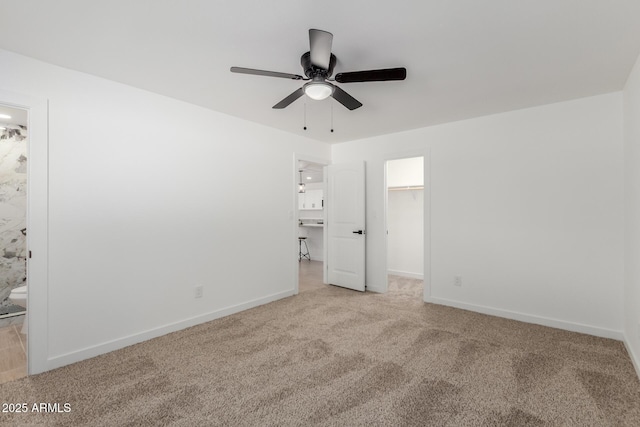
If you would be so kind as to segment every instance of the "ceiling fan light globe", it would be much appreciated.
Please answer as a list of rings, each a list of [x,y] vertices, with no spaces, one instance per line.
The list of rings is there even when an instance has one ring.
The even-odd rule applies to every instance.
[[[304,87],[304,91],[306,95],[310,98],[314,100],[323,100],[329,97],[333,92],[333,87],[325,82],[309,82]]]

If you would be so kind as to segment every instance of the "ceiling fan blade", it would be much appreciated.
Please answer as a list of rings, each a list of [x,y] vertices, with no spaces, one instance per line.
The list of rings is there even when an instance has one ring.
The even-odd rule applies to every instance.
[[[334,90],[331,96],[343,105],[350,110],[354,110],[362,106],[362,104],[346,92],[340,88],[334,85]]]
[[[405,80],[406,76],[406,68],[392,68],[388,69],[383,69],[362,71],[339,73],[335,76],[335,81],[341,83],[363,82],[378,81]]]
[[[320,69],[328,70],[330,65],[332,43],[333,35],[330,33],[325,31],[314,29],[309,29],[310,51],[311,64]]]
[[[277,72],[260,70],[240,67],[231,67],[230,71],[234,73],[238,73],[256,75],[274,77],[284,78],[296,80],[303,80],[304,78],[299,75]]]
[[[286,107],[302,96],[304,92],[303,88],[299,88],[281,101],[272,107],[274,109],[282,109]]]

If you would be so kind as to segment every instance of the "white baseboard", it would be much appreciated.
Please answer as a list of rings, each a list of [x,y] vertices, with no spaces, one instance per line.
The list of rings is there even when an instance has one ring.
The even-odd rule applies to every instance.
[[[424,278],[423,274],[394,270],[389,269],[387,273],[391,275],[395,275],[398,276],[423,280]]]
[[[294,291],[291,290],[270,295],[243,303],[190,318],[146,331],[121,338],[61,355],[48,358],[46,365],[46,370],[50,370],[74,363],[145,341],[193,326],[207,322],[268,303],[294,295]]]
[[[470,304],[442,298],[432,297],[425,301],[426,302],[449,306],[476,312],[514,320],[576,332],[606,338],[624,341],[624,335],[622,331],[611,330],[578,323],[570,322],[544,317],[537,316],[516,312],[478,305]]]
[[[626,334],[625,333],[623,342],[627,351],[628,352],[637,375],[640,380],[640,359],[638,354],[634,352],[633,348],[629,344]]]

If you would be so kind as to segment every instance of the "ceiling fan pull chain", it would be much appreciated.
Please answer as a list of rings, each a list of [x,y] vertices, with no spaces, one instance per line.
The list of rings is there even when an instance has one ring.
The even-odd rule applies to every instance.
[[[304,104],[304,124],[303,129],[306,130],[307,130],[306,121],[306,101]]]
[[[330,131],[333,133],[334,132],[333,119],[333,103],[331,103],[331,127]]]

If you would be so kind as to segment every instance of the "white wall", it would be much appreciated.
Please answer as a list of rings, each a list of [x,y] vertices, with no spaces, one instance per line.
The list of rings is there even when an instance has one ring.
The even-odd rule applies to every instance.
[[[182,102],[95,77],[54,66],[0,50],[0,91],[23,94],[36,99],[49,99],[49,252],[47,341],[29,350],[46,359],[46,369],[72,362],[293,293],[295,268],[292,256],[297,240],[294,231],[294,153],[315,158],[330,158],[329,146]],[[204,298],[194,299],[195,284],[204,285]],[[255,218],[256,206],[260,208],[260,220]]]
[[[409,189],[406,187],[419,187],[424,185],[424,178],[423,157],[389,160],[386,165],[387,171],[386,180],[388,189],[387,198],[387,269],[389,274],[422,279],[423,275],[424,252],[423,248],[424,240],[424,190],[416,188]],[[393,188],[405,187],[403,190]]]
[[[637,371],[640,376],[640,56],[629,77],[624,90],[624,145],[625,167],[625,286],[624,311],[624,328],[627,347],[632,355]]]
[[[389,274],[419,279],[423,278],[424,253],[423,249],[424,239],[424,217],[423,213],[424,199],[424,189],[412,189],[410,190],[389,190],[387,200],[387,227],[388,231],[387,244],[387,269]]]
[[[431,301],[543,324],[605,336],[620,338],[622,329],[623,265],[623,200],[622,93],[615,93],[500,114],[331,146],[333,163],[365,159],[367,184],[367,287],[381,289],[384,278],[383,168],[385,160],[425,153],[427,157],[425,192],[429,196],[425,213],[425,229],[430,238],[425,250],[425,291]],[[462,276],[462,287],[453,286],[455,276]]]

